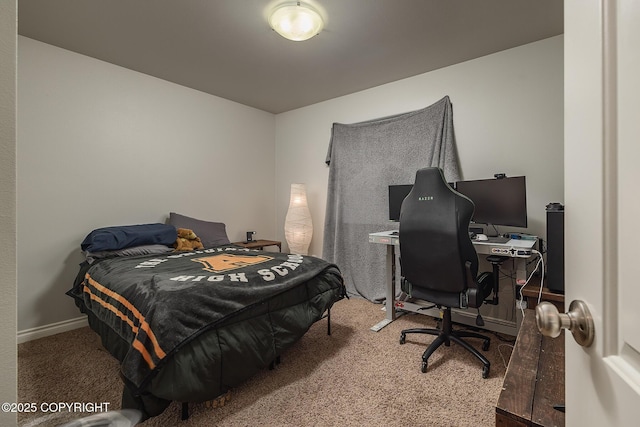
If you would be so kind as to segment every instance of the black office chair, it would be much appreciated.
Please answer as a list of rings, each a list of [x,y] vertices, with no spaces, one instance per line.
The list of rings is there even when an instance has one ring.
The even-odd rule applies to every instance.
[[[490,338],[471,331],[456,331],[452,330],[451,308],[479,308],[492,292],[494,282],[493,273],[486,272],[478,276],[478,257],[469,236],[468,228],[474,209],[473,201],[449,187],[440,168],[425,168],[417,171],[414,187],[402,203],[399,230],[401,271],[403,291],[411,297],[431,302],[443,310],[441,329],[408,329],[401,332],[400,343],[404,344],[407,334],[414,333],[428,334],[437,336],[422,355],[422,372],[426,372],[429,356],[443,344],[448,347],[452,340],[470,352],[483,363],[483,379],[489,376],[490,363],[486,357],[465,341],[463,337],[483,339],[483,351],[489,350]],[[481,318],[478,310],[478,324]]]

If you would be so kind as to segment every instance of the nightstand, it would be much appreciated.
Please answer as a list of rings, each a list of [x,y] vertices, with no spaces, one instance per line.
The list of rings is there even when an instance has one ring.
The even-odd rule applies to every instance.
[[[535,309],[539,293],[540,281],[540,276],[534,276],[526,287],[522,291],[522,295],[527,302],[530,309]],[[555,305],[561,313],[564,313],[564,294],[560,294],[552,292],[546,287],[542,289],[541,297],[541,301],[548,301]]]
[[[260,239],[255,241],[247,242],[233,242],[233,244],[245,247],[251,249],[258,249],[262,250],[264,247],[271,246],[277,246],[281,253],[281,241],[266,240]]]

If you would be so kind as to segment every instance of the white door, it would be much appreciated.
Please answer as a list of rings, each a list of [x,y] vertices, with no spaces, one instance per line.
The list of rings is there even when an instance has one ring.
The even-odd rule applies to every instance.
[[[574,300],[582,300],[587,303],[595,322],[595,339],[591,347],[582,348],[566,332],[566,426],[640,426],[640,273],[640,252],[637,248],[640,219],[640,0],[565,0],[565,272],[566,286],[565,305]]]

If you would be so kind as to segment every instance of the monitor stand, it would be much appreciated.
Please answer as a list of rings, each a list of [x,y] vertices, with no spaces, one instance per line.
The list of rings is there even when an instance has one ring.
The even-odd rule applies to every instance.
[[[497,227],[492,224],[486,224],[485,235],[490,238],[496,238],[501,237],[497,228]],[[493,231],[493,233],[490,232],[491,228]]]

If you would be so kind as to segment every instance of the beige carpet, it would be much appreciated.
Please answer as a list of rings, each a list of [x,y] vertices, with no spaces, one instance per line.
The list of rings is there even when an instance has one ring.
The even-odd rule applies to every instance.
[[[495,425],[495,407],[511,350],[510,343],[502,341],[492,334],[491,349],[485,353],[492,365],[489,379],[482,379],[481,363],[455,343],[448,347],[442,347],[431,357],[427,374],[420,372],[421,356],[425,348],[435,337],[424,335],[408,335],[406,344],[399,345],[399,331],[404,328],[436,325],[433,318],[415,314],[403,316],[377,333],[368,329],[385,316],[380,306],[361,299],[339,301],[332,310],[332,336],[326,334],[326,320],[318,321],[301,340],[282,356],[282,363],[274,370],[264,370],[241,386],[232,391],[231,400],[222,408],[213,408],[204,404],[190,405],[191,418],[180,422],[181,405],[175,402],[162,414],[141,424],[145,426],[252,426],[257,425],[280,426],[491,426]],[[21,344],[18,348],[18,395],[21,402],[110,402],[110,409],[119,409],[122,386],[118,376],[118,364],[102,347],[96,334],[87,327],[54,336]],[[89,415],[85,413],[40,414],[21,414],[18,419],[21,426],[55,426],[69,420]],[[475,347],[480,348],[479,340],[469,340]]]

